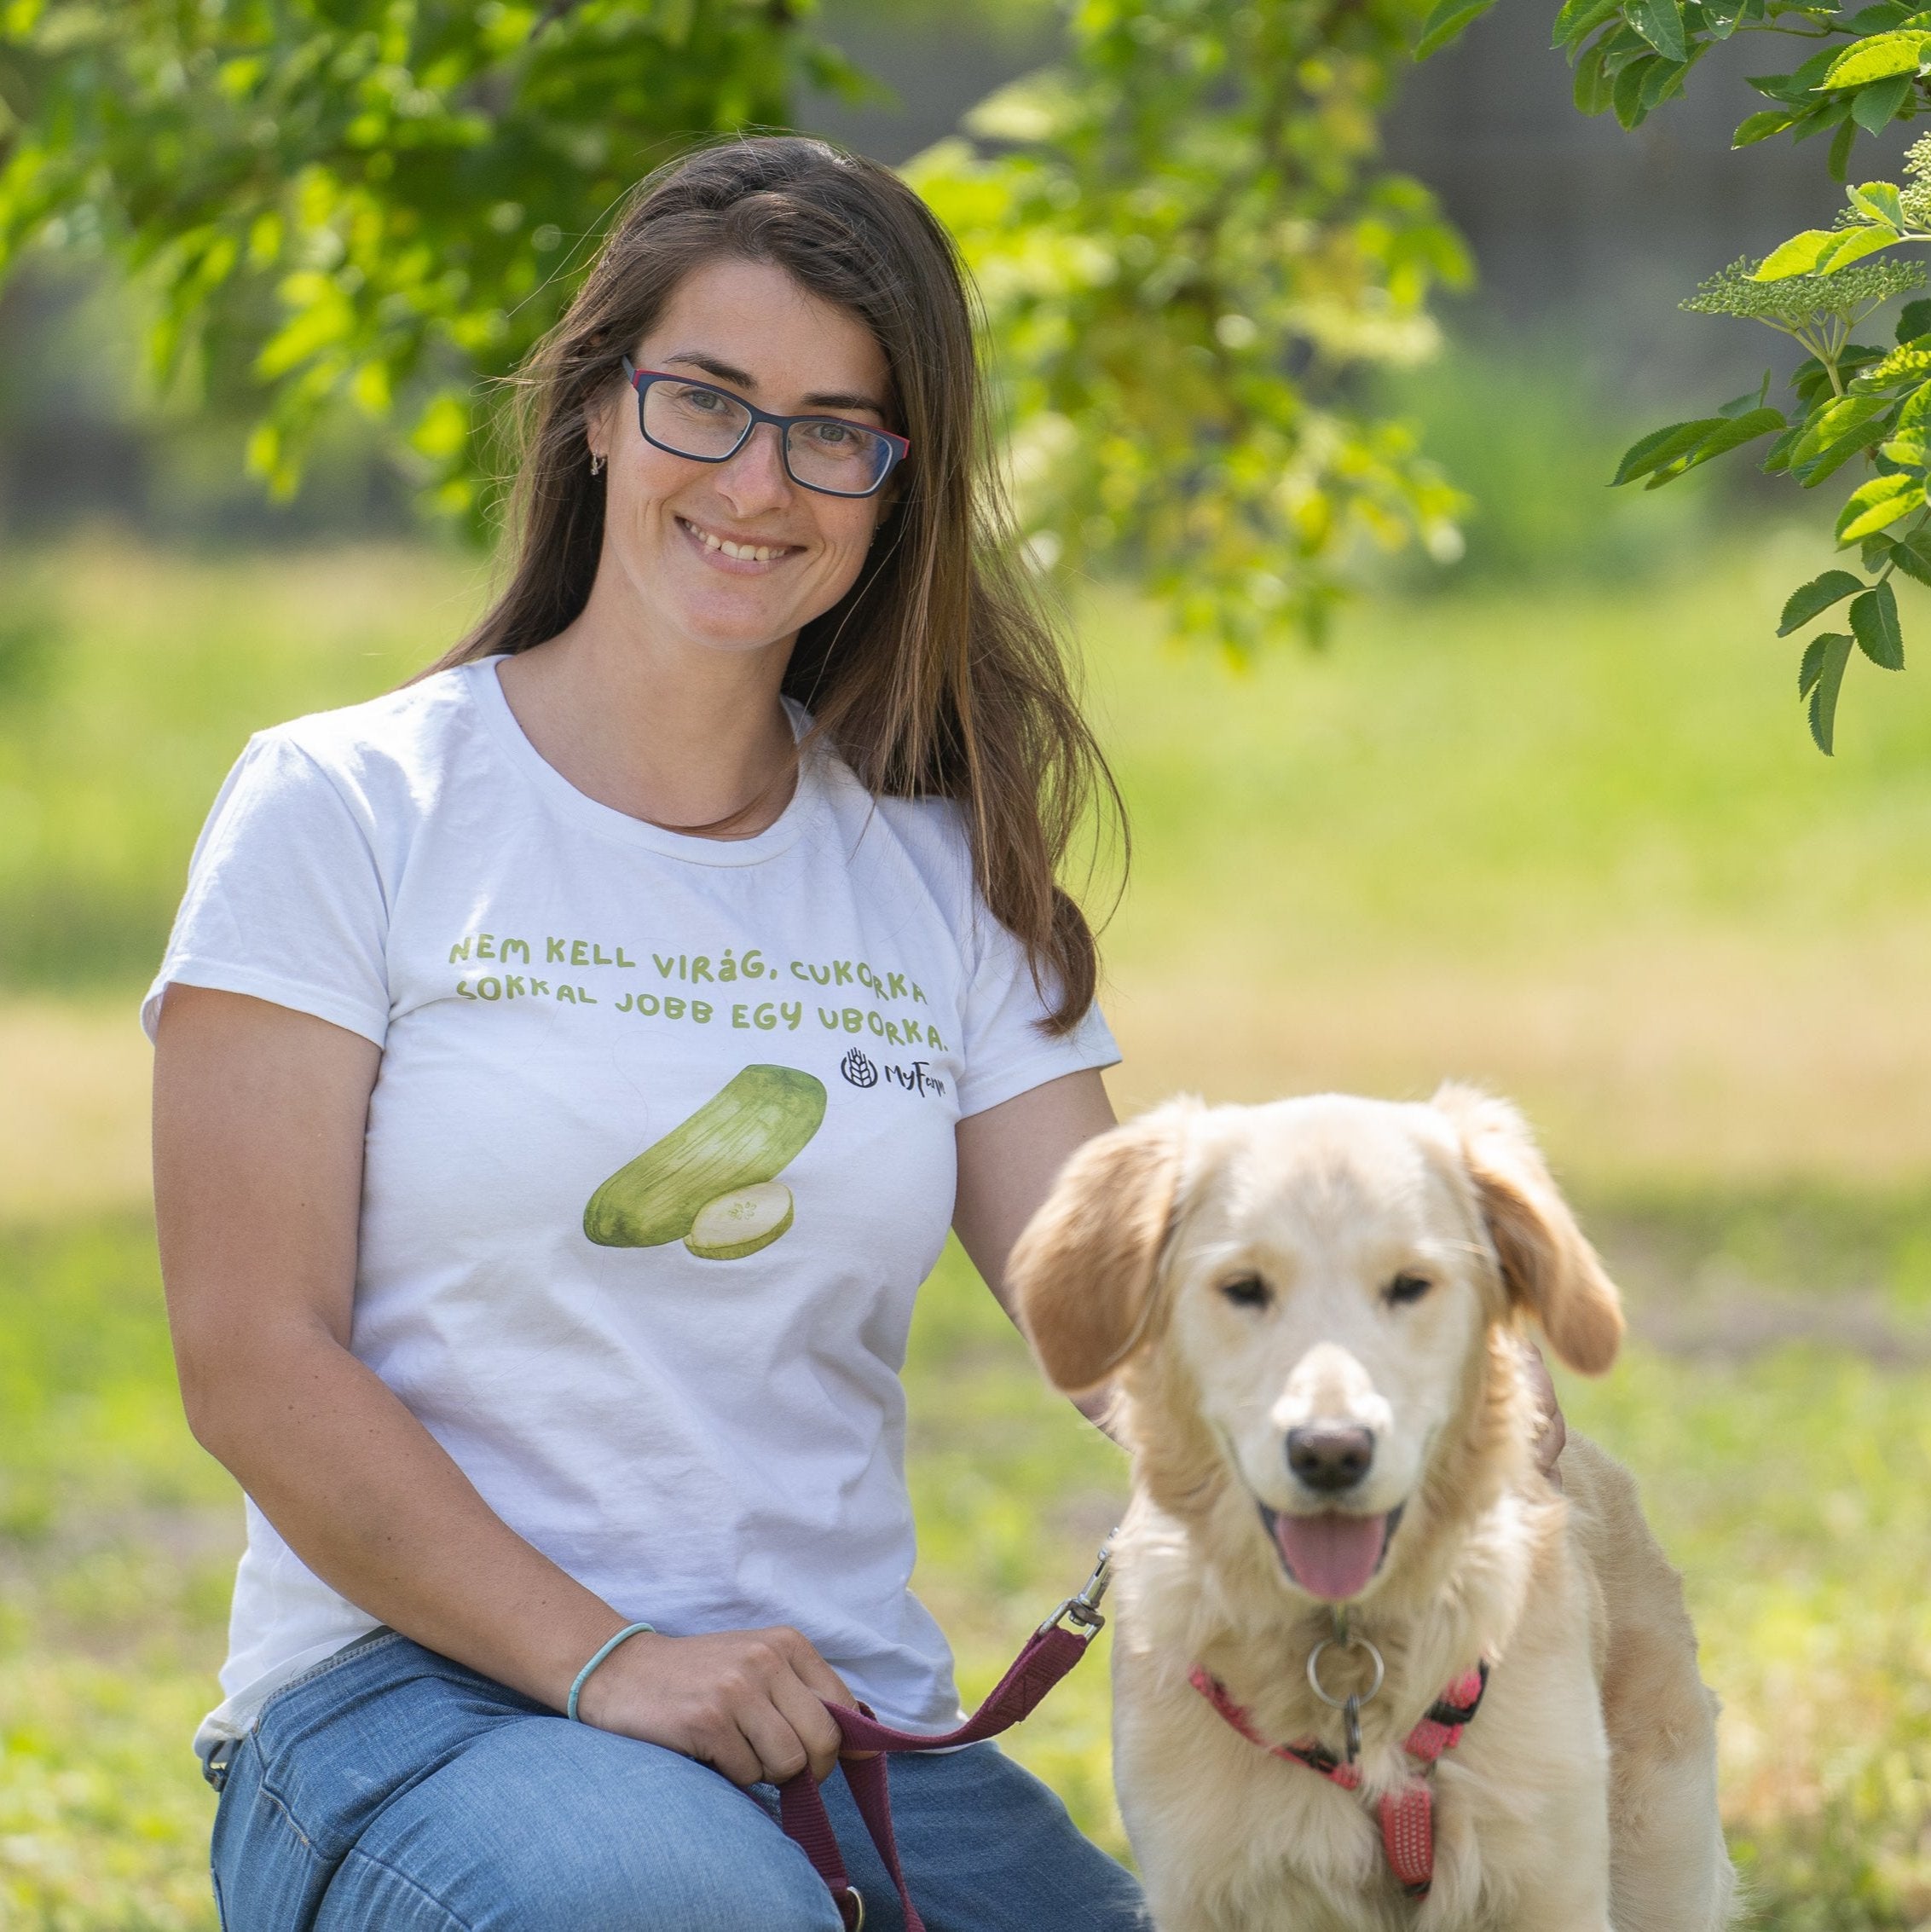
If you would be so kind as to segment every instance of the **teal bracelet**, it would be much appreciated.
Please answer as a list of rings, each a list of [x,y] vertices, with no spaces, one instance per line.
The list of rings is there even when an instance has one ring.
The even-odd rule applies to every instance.
[[[635,1634],[645,1633],[655,1634],[655,1627],[646,1623],[639,1622],[631,1623],[608,1640],[581,1668],[569,1688],[565,1714],[570,1721],[580,1721],[578,1705],[581,1690],[592,1674],[619,1646]]]

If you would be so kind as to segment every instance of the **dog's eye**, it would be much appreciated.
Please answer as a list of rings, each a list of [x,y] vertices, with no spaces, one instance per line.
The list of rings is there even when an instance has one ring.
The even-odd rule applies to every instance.
[[[1232,1279],[1222,1285],[1221,1292],[1229,1301],[1240,1307],[1260,1308],[1267,1306],[1271,1301],[1271,1292],[1265,1281],[1254,1275]]]
[[[1413,1303],[1419,1300],[1429,1292],[1433,1285],[1428,1278],[1403,1271],[1394,1278],[1385,1289],[1385,1297],[1390,1304],[1397,1305]]]

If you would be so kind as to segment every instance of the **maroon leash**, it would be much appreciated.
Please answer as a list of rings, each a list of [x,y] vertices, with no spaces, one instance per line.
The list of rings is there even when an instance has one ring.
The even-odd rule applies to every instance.
[[[1086,1584],[1039,1626],[1004,1675],[971,1718],[951,1732],[937,1735],[916,1734],[884,1725],[865,1707],[825,1706],[841,1727],[842,1750],[881,1753],[866,1758],[841,1757],[840,1765],[877,1854],[898,1891],[907,1932],[925,1932],[900,1865],[889,1808],[887,1763],[889,1753],[945,1750],[997,1736],[1027,1716],[1076,1664],[1105,1621],[1097,1607],[1109,1581],[1110,1541]],[[818,1785],[807,1768],[778,1789],[783,1830],[803,1849],[834,1896],[847,1932],[859,1932],[865,1919],[862,1896],[851,1883]]]

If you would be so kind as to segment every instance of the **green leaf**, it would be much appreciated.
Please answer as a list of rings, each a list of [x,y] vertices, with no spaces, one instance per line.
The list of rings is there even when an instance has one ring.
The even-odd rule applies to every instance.
[[[1905,304],[1897,323],[1894,339],[1901,344],[1924,334],[1931,333],[1931,299],[1918,299]]]
[[[1899,188],[1888,182],[1873,182],[1853,188],[1849,192],[1849,200],[1870,218],[1893,230],[1901,230],[1905,224]],[[1863,119],[1862,114],[1855,114],[1860,124],[1874,133],[1879,130]],[[1866,89],[1859,95],[1859,102],[1874,90]]]
[[[1813,419],[1790,454],[1793,468],[1805,465],[1888,411],[1891,399],[1877,396],[1853,395],[1836,401]]]
[[[1856,456],[1882,439],[1889,433],[1887,420],[1879,416],[1832,443],[1829,448],[1802,460],[1793,453],[1789,471],[1806,489],[1818,487]]]
[[[1834,229],[1814,229],[1803,232],[1777,247],[1754,272],[1752,279],[1761,283],[1815,272],[1820,259],[1836,245],[1843,231]]]
[[[1931,585],[1931,533],[1920,531],[1890,541],[1890,560],[1898,570],[1922,583]]]
[[[1819,90],[1859,87],[1897,75],[1916,75],[1931,42],[1931,35],[1920,31],[1893,31],[1856,42],[1838,54],[1817,84]]]
[[[1902,239],[1893,228],[1881,225],[1851,227],[1836,231],[1840,239],[1836,246],[1824,252],[1818,264],[1817,273],[1828,275],[1897,244]],[[1847,122],[1839,134],[1855,133],[1854,124]],[[1837,153],[1835,142],[1832,153]]]
[[[1865,85],[1853,95],[1852,113],[1855,121],[1868,132],[1876,136],[1896,117],[1911,94],[1916,76],[1902,73]],[[1891,188],[1893,198],[1897,190]]]
[[[1552,47],[1569,46],[1572,50],[1604,22],[1620,14],[1622,0],[1565,0],[1554,24]]]
[[[1799,699],[1807,698],[1820,678],[1825,657],[1832,644],[1841,633],[1824,633],[1812,639],[1806,647],[1800,663],[1799,680]]]
[[[1753,409],[1763,407],[1773,374],[1772,370],[1766,369],[1759,388],[1732,399],[1720,407],[1716,414],[1725,418],[1734,419],[1739,418]]]
[[[1824,645],[1812,680],[1808,709],[1810,727],[1814,742],[1827,756],[1833,753],[1835,718],[1841,682],[1852,646],[1852,639],[1844,633],[1830,633],[1812,643]]]
[[[1799,117],[1795,111],[1783,107],[1761,111],[1752,114],[1738,125],[1732,136],[1732,148],[1738,149],[1768,138],[1789,128]]]
[[[1884,529],[1925,503],[1925,480],[1921,477],[1897,475],[1873,478],[1852,494],[1839,515],[1835,534],[1839,545],[1847,545]]]
[[[1886,669],[1900,670],[1904,668],[1904,649],[1894,593],[1888,581],[1870,588],[1852,603],[1848,618],[1858,645],[1874,663]]]
[[[1788,468],[1790,452],[1801,437],[1801,425],[1787,430],[1777,438],[1765,455],[1759,468],[1766,474],[1780,473]]]
[[[1666,60],[1680,64],[1687,56],[1681,11],[1677,0],[1627,0],[1623,13],[1629,24]]]
[[[1841,25],[1854,36],[1870,36],[1901,26],[1911,16],[1912,9],[1901,0],[1879,0],[1881,3],[1867,6]]]
[[[1845,570],[1830,570],[1792,593],[1783,609],[1778,637],[1788,636],[1812,620],[1824,610],[1865,588],[1861,579]]]
[[[1660,60],[1651,64],[1639,95],[1641,107],[1645,115],[1680,90],[1688,70],[1689,62],[1675,63]]]
[[[1809,99],[1816,86],[1842,51],[1836,46],[1824,48],[1788,74],[1747,77],[1748,84],[1772,98],[1800,106]]]
[[[1586,49],[1576,65],[1572,86],[1572,96],[1578,110],[1587,115],[1599,115],[1611,105],[1611,84],[1604,67],[1604,44],[1599,40]]]
[[[1911,393],[1905,399],[1899,411],[1895,427],[1898,434],[1921,432],[1931,425],[1931,381],[1928,381]]]
[[[1683,466],[1686,471],[1763,436],[1784,430],[1788,425],[1780,410],[1761,406],[1734,419],[1722,419],[1720,426],[1697,444]]]
[[[1858,129],[1856,122],[1847,115],[1833,138],[1826,159],[1827,172],[1832,179],[1841,182],[1845,179]]]
[[[1632,61],[1616,76],[1611,86],[1611,104],[1619,124],[1626,130],[1634,130],[1647,116],[1642,98],[1644,85],[1661,57],[1652,55]]]
[[[1454,41],[1495,3],[1495,0],[1440,0],[1425,22],[1414,56],[1418,61],[1425,60]]]
[[[1725,419],[1718,416],[1669,425],[1639,439],[1623,455],[1610,487],[1616,487],[1634,480],[1694,449],[1708,436],[1726,425]]]

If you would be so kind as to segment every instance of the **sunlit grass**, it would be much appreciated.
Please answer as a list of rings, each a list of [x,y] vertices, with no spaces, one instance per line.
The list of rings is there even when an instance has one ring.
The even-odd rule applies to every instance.
[[[1893,1932],[1931,1916],[1931,1618],[1923,1583],[1931,1548],[1931,1372],[1886,1372],[1842,1350],[1813,1345],[1762,1355],[1674,1360],[1639,1345],[1604,1384],[1564,1383],[1569,1416],[1636,1468],[1658,1534],[1686,1570],[1708,1675],[1727,1705],[1722,1728],[1726,1820],[1775,1932]],[[204,1865],[211,1804],[187,1750],[193,1725],[213,1692],[240,1506],[228,1482],[188,1438],[172,1385],[149,1234],[137,1218],[0,1235],[0,1403],[11,1423],[0,1444],[0,1924],[61,1932],[211,1928]],[[909,1364],[912,1483],[922,1536],[919,1587],[956,1641],[968,1699],[983,1695],[1037,1620],[1080,1582],[1124,1494],[1118,1453],[1040,1383],[1003,1316],[954,1250],[921,1306]],[[1105,1639],[1096,1654],[1010,1742],[1103,1843],[1124,1849],[1108,1772]],[[1830,1213],[1789,1217],[1780,1263],[1853,1278],[1864,1260],[1836,1252]],[[1744,1238],[1776,1268],[1760,1217]]]
[[[1831,763],[1803,737],[1789,650],[1770,641],[1777,599],[1811,558],[1754,545],[1714,558],[1709,581],[1391,603],[1356,611],[1327,657],[1285,654],[1245,674],[1165,651],[1142,609],[1096,594],[1085,619],[1096,712],[1136,819],[1137,871],[1107,940],[1110,1009],[1130,1057],[1114,1087],[1130,1106],[1181,1085],[1243,1099],[1321,1085],[1421,1092],[1444,1072],[1480,1076],[1526,1100],[1635,1304],[1638,1343],[1610,1382],[1564,1388],[1570,1415],[1637,1469],[1657,1530],[1687,1573],[1709,1677],[1724,1695],[1725,1814],[1773,1932],[1898,1932],[1931,1922],[1931,1004],[1917,995],[1931,948],[1931,684],[1853,667]],[[186,1744],[212,1689],[240,1513],[229,1484],[186,1437],[174,1391],[142,1191],[144,1059],[130,1003],[159,948],[207,800],[251,728],[391,686],[453,639],[477,601],[467,560],[405,549],[219,562],[94,545],[9,562],[9,587],[41,640],[0,658],[0,1926],[66,1932],[211,1927],[204,1868],[210,1801]],[[1039,1384],[1015,1336],[955,1253],[924,1299],[908,1368],[922,1589],[957,1643],[967,1695],[981,1694],[1039,1617],[1080,1580],[1124,1491],[1115,1452]],[[1107,1778],[1105,1660],[1096,1657],[1015,1741],[1106,1843],[1121,1844]]]

